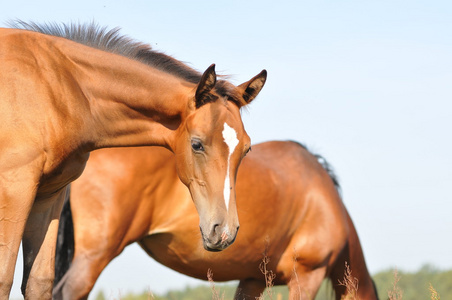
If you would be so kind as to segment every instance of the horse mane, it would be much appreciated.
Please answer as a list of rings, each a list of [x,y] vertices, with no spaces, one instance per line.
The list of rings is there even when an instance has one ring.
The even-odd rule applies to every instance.
[[[333,167],[331,165],[324,157],[309,150],[308,147],[301,143],[300,142],[292,141],[293,143],[297,144],[313,155],[328,174],[334,184],[334,185],[339,193],[341,194],[341,189],[339,181],[337,176],[334,171]]]
[[[94,22],[84,24],[70,23],[72,24],[46,23],[40,24],[33,22],[27,22],[20,20],[8,21],[8,25],[12,28],[29,30],[45,34],[68,39],[81,44],[101,50],[120,55],[136,60],[196,84],[200,81],[202,74],[170,56],[152,49],[152,47],[148,44],[137,41],[125,35],[120,34],[120,27],[110,29],[101,26]]]
[[[125,35],[120,34],[120,27],[110,29],[103,27],[94,22],[86,24],[79,24],[73,23],[69,24],[47,23],[40,24],[33,22],[27,22],[20,20],[8,21],[8,25],[12,28],[29,30],[53,36],[65,38],[84,45],[94,48],[123,56],[146,64],[150,66],[178,77],[195,84],[200,82],[202,74],[178,60],[161,52],[156,51],[148,44],[137,41]],[[238,93],[234,86],[225,80],[218,80],[215,88],[218,94],[237,105],[240,108],[247,104]],[[217,75],[224,78],[228,76]]]

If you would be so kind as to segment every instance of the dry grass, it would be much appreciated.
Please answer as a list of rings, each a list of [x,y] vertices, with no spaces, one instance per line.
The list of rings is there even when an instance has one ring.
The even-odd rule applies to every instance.
[[[266,286],[266,290],[255,300],[263,300],[267,299],[272,300],[282,300],[282,294],[278,293],[275,295],[273,288],[276,275],[269,267],[270,259],[264,252],[264,256],[259,266],[260,271],[264,275]],[[346,295],[341,296],[341,300],[366,300],[361,298],[358,296],[359,282],[357,278],[353,276],[352,271],[348,263],[345,261],[345,268],[343,280],[339,280],[338,283],[346,288]],[[396,268],[394,271],[394,277],[391,289],[387,291],[388,300],[403,300],[403,290],[398,286],[401,278]],[[225,292],[220,293],[217,289],[213,277],[213,271],[209,268],[206,276],[211,287],[212,295],[212,300],[225,300]],[[440,300],[440,295],[430,282],[429,284],[430,300]],[[147,294],[147,300],[154,300],[155,298],[149,287]],[[112,297],[109,299],[121,299],[123,298],[119,290],[119,297]],[[301,291],[301,283],[298,282],[298,291]]]
[[[215,287],[215,283],[213,279],[213,273],[211,269],[209,268],[207,272],[207,274],[208,282],[210,283],[212,291],[212,300],[224,300],[224,291],[223,293],[221,296],[221,298],[219,292],[217,291]]]
[[[352,276],[352,272],[347,262],[345,262],[345,270],[343,282],[339,280],[339,284],[346,287],[346,291],[347,291],[346,295],[342,296],[340,300],[359,300],[358,293],[358,289],[359,283],[358,279]]]
[[[147,300],[154,300],[155,298],[150,288],[151,287],[148,287],[147,296]]]
[[[274,284],[273,282],[276,276],[276,274],[274,274],[272,270],[268,270],[268,268],[267,267],[270,261],[269,257],[265,254],[264,253],[264,257],[262,261],[259,266],[260,271],[261,271],[264,276],[266,284],[266,289],[265,291],[269,298],[273,300],[273,290],[272,288]],[[257,300],[264,300],[265,296],[263,292]]]
[[[352,271],[346,261],[345,266],[344,279],[339,281],[339,285],[345,286],[347,293],[341,297],[341,300],[365,300],[358,297],[359,282],[357,278],[352,275]],[[266,284],[266,291],[261,294],[256,300],[261,300],[268,299],[272,300],[275,296],[273,290],[274,282],[273,282],[276,276],[274,272],[268,269],[268,265],[270,260],[265,253],[259,268],[264,276]],[[403,300],[403,290],[398,285],[401,278],[398,273],[397,268],[394,271],[394,280],[391,288],[388,292],[388,300]],[[211,285],[212,291],[212,300],[224,300],[224,293],[220,296],[217,290],[216,290],[212,272],[209,268],[207,275],[208,280]],[[440,300],[440,296],[430,282],[429,287],[431,300]],[[276,300],[282,300],[282,295],[276,295]],[[153,296],[148,299],[153,299]]]
[[[358,290],[358,282],[357,278],[353,277],[350,269],[348,264],[346,262],[345,267],[344,281],[339,281],[339,284],[345,286],[348,294],[340,299],[344,300],[359,300],[359,297],[357,296]],[[388,300],[402,300],[403,296],[403,292],[398,285],[401,278],[398,274],[397,268],[394,271],[394,279],[392,289],[388,291]],[[431,300],[440,300],[440,296],[438,292],[434,288],[430,282],[429,289],[431,297]]]
[[[269,257],[264,253],[264,256],[259,266],[260,270],[264,276],[266,284],[266,290],[255,300],[264,300],[268,296],[270,300],[274,297],[272,288],[274,284],[273,282],[276,276],[273,271],[268,269],[268,265],[270,261]],[[213,273],[211,269],[208,269],[207,276],[208,282],[210,283],[212,292],[212,300],[224,300],[224,292],[221,296],[218,292],[215,287],[215,283],[213,279]],[[277,300],[280,300],[281,295],[277,295]]]
[[[434,288],[430,282],[429,286],[429,290],[431,295],[431,300],[440,300],[440,296],[436,290]]]
[[[396,268],[394,271],[394,279],[392,289],[388,291],[388,296],[389,300],[401,300],[403,296],[403,292],[398,286],[398,282],[400,281],[400,277],[398,276],[398,272]]]
[[[295,282],[296,282],[297,289],[297,293],[301,298],[302,293],[302,290],[300,282],[297,271],[297,255],[295,253],[294,255],[292,259],[293,259],[293,270],[292,270]],[[296,251],[294,248],[294,250],[294,254]],[[307,295],[308,297],[311,295]]]

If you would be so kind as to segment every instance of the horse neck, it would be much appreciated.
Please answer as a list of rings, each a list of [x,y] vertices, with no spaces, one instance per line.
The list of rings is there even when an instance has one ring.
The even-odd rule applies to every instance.
[[[189,95],[194,92],[195,85],[187,82],[175,76],[128,58],[72,43],[63,50],[74,64],[72,73],[88,101],[93,122],[90,129],[93,133],[92,150],[107,147],[157,145],[171,148],[171,143],[174,139],[175,131],[181,124],[187,110]]]

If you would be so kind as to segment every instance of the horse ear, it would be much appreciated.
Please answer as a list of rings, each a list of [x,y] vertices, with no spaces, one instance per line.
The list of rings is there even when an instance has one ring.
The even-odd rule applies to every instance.
[[[243,90],[243,91],[242,95],[244,100],[249,104],[259,93],[263,87],[266,81],[267,76],[267,72],[266,70],[262,70],[261,72],[250,80],[238,86]]]
[[[203,74],[197,88],[195,96],[196,108],[198,108],[207,102],[208,102],[208,97],[209,93],[214,87],[216,83],[216,81],[215,64],[211,64]]]

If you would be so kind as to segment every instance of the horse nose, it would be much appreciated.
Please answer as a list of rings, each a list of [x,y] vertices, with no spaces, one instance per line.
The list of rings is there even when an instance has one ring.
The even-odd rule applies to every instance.
[[[215,235],[218,231],[220,227],[220,224],[214,224],[211,231],[211,235]]]
[[[210,228],[208,234],[204,234],[202,227],[200,227],[203,238],[203,242],[205,250],[214,251],[220,251],[225,249],[234,242],[236,237],[239,226],[236,226],[232,231],[228,229],[228,225],[218,223],[214,223]]]
[[[209,234],[208,238],[211,242],[215,243],[224,242],[228,237],[227,229],[223,226],[220,224],[214,224]]]

